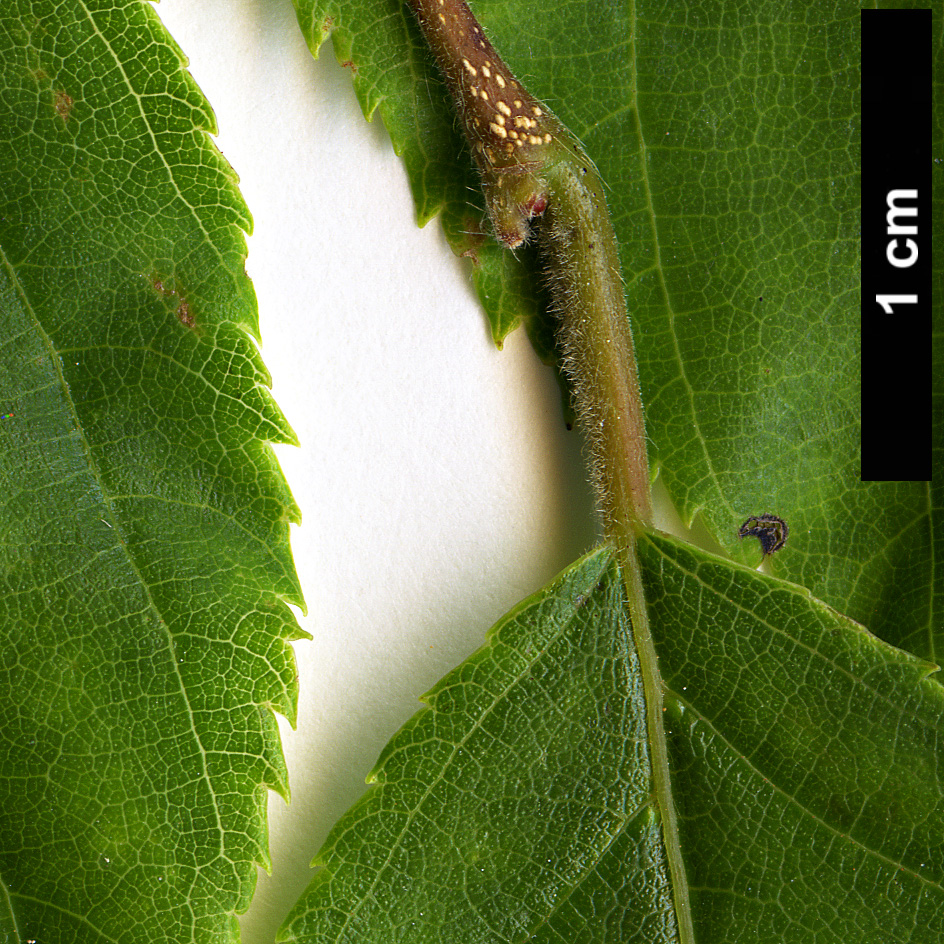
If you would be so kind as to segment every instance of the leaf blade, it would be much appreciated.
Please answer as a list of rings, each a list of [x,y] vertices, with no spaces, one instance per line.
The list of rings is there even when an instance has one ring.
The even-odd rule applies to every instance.
[[[927,663],[889,646],[797,587],[652,533],[640,541],[654,639],[666,687],[666,729],[680,844],[689,886],[691,921],[698,941],[782,940],[799,944],[840,940],[931,942],[944,929],[944,857],[938,840],[944,818],[944,775],[939,767],[944,699]],[[532,918],[511,931],[514,940],[529,941],[675,940],[676,919],[657,810],[642,802],[624,819],[597,859],[562,888],[559,868],[549,882],[542,864],[572,863],[586,812],[560,803],[539,820],[556,824],[542,830],[512,802],[485,830],[469,805],[493,795],[515,798],[515,785],[530,777],[540,797],[558,797],[541,779],[576,772],[569,795],[580,797],[598,772],[617,769],[587,739],[569,738],[576,756],[545,775],[545,761],[514,752],[503,739],[440,741],[436,696],[389,743],[375,769],[377,782],[337,826],[314,862],[322,867],[280,931],[280,940],[320,944],[352,940],[508,940],[510,928],[488,918],[491,908]],[[526,653],[532,633],[536,652],[550,624],[569,608],[563,632],[588,632],[584,618],[595,620],[597,645],[622,647],[626,615],[621,579],[605,548],[590,555],[497,624],[484,648],[442,681],[433,693],[452,692],[453,731],[475,731],[496,706],[454,693],[497,661],[503,635],[518,620],[513,650]],[[636,699],[601,689],[599,671],[578,671],[565,659],[554,669],[574,686],[604,694],[595,717],[604,718],[621,703],[634,714],[626,723],[641,733],[645,719]],[[557,699],[520,698],[502,731],[540,733]],[[480,900],[467,892],[472,881],[451,865],[470,847],[476,852],[470,871],[486,862],[492,884]],[[410,818],[415,799],[446,784],[434,811]],[[527,855],[534,832],[560,837],[537,857]],[[461,744],[470,778],[449,774]],[[527,895],[505,900],[499,891],[523,888]],[[632,777],[649,778],[645,754]],[[640,693],[640,680],[620,674],[619,679]],[[544,914],[525,906],[544,897]],[[506,851],[517,846],[525,853],[517,860]]]
[[[0,120],[0,167],[6,181],[0,209],[0,302],[4,324],[0,395],[8,415],[0,426],[4,589],[0,612],[4,669],[2,774],[1,871],[21,935],[74,942],[98,934],[114,940],[235,939],[235,913],[248,905],[257,866],[266,863],[265,788],[288,792],[273,708],[293,719],[296,693],[290,641],[300,634],[284,601],[302,602],[286,539],[288,524],[299,516],[267,443],[294,438],[267,392],[269,377],[250,338],[258,331],[254,296],[243,268],[249,214],[235,188],[235,175],[207,139],[215,120],[148,3],[16,4],[0,15],[4,91],[10,107]]]
[[[618,929],[643,942],[654,928],[671,924],[667,867],[650,801],[642,691],[624,614],[612,601],[623,595],[618,574],[608,552],[595,552],[561,575],[552,585],[522,603],[490,631],[486,645],[423,697],[429,707],[417,714],[386,747],[369,780],[375,784],[335,828],[316,861],[324,865],[280,931],[283,941],[420,940],[505,940],[509,935],[553,941],[578,926],[594,941]],[[623,854],[631,855],[650,884],[607,883]],[[583,765],[587,743],[597,744],[592,772]],[[598,909],[594,917],[576,907],[585,895]],[[630,835],[641,839],[638,848],[626,841]]]
[[[927,677],[934,667],[886,644],[797,587],[741,569],[664,537],[652,534],[641,544],[652,623],[672,717],[669,747],[675,772],[675,794],[697,925],[706,940],[753,940],[773,934],[778,940],[810,941],[839,939],[931,941],[944,930],[944,863],[939,840],[944,814],[939,763],[944,705],[939,684]],[[778,829],[757,828],[758,823],[781,824]]]

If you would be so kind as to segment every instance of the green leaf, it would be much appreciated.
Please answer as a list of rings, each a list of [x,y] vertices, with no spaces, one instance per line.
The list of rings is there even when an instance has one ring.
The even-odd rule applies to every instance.
[[[490,631],[486,645],[423,697],[429,708],[420,712],[389,742],[369,779],[372,787],[335,827],[315,863],[323,866],[286,923],[280,939],[304,941],[457,941],[528,940],[542,923],[549,939],[590,904],[613,939],[631,941],[617,930],[671,928],[671,900],[657,817],[651,805],[644,699],[618,572],[608,551],[596,551],[560,576],[552,585],[522,603]],[[597,939],[588,925],[568,941]]]
[[[693,917],[699,941],[936,941],[944,934],[944,780],[940,765],[944,724],[944,691],[927,674],[936,668],[886,644],[796,586],[735,567],[674,540],[654,535],[640,544],[652,630],[668,698],[667,740]]]
[[[498,623],[484,648],[444,679],[382,753],[365,797],[338,823],[315,861],[321,868],[285,924],[280,940],[316,943],[378,941],[677,941],[677,916],[684,912],[699,942],[931,942],[944,934],[944,779],[938,762],[944,733],[944,694],[922,661],[892,648],[798,588],[653,533],[641,542],[653,634],[666,686],[666,738],[687,893],[672,885],[660,832],[672,822],[652,799],[642,691],[620,576],[607,549],[591,554]]]
[[[932,588],[944,541],[930,514],[943,500],[924,483],[860,483],[858,464],[858,5],[846,0],[786,7],[778,1],[693,7],[689,2],[605,4],[523,0],[479,0],[473,6],[501,55],[537,96],[543,98],[582,140],[604,176],[620,245],[653,458],[686,524],[700,512],[723,549],[741,562],[760,563],[757,544],[737,540],[738,528],[748,516],[771,511],[789,522],[790,544],[769,566],[892,641],[930,659],[941,649],[941,623]],[[421,222],[439,211],[456,252],[470,248],[457,222],[475,197],[472,164],[458,139],[446,92],[404,4],[397,0],[295,0],[300,24],[313,51],[330,32],[339,58],[355,70],[354,85],[368,116],[378,108],[411,177]],[[520,292],[523,269],[506,278],[484,263],[474,271],[497,339],[534,310],[530,291]],[[935,14],[935,42],[941,45],[943,16]]]
[[[292,441],[294,435],[268,395],[269,378],[253,340],[258,328],[254,294],[243,267],[250,217],[236,189],[234,174],[210,142],[214,116],[148,2],[15,0],[0,13],[0,408],[0,716],[0,879],[5,890],[3,926],[12,941],[236,941],[236,914],[249,904],[258,864],[267,865],[265,809],[267,788],[288,794],[274,710],[294,719],[297,680],[289,641],[301,635],[286,604],[302,600],[288,549],[288,524],[299,516],[268,443]]]

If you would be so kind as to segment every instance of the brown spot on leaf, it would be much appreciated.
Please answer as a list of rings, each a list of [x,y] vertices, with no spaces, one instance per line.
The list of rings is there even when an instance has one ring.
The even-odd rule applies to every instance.
[[[150,282],[154,290],[163,298],[176,302],[175,314],[181,324],[199,334],[203,333],[197,328],[196,315],[191,305],[184,295],[183,290],[178,287],[173,287],[174,279],[156,274],[150,277]]]
[[[188,302],[184,299],[179,303],[177,310],[177,316],[179,321],[186,327],[192,330],[195,326],[196,321],[195,316]]]
[[[459,254],[461,258],[470,258],[476,268],[481,265],[478,253],[479,248],[487,242],[489,236],[484,232],[482,217],[468,215],[463,218],[463,239],[461,243],[463,249]]]
[[[64,123],[68,121],[74,104],[74,99],[64,91],[58,90],[54,92],[54,106],[57,113]]]
[[[468,248],[460,253],[460,258],[466,258],[470,259],[474,267],[478,269],[481,265],[481,262],[479,258],[477,248]]]
[[[358,71],[357,65],[351,60],[346,60],[340,64],[344,68],[349,68],[353,75],[357,75]]]

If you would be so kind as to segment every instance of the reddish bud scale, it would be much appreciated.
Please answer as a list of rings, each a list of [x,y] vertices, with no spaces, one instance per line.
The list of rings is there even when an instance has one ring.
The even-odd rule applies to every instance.
[[[488,211],[498,238],[509,248],[516,248],[528,238],[528,221],[543,212],[547,204],[546,184],[541,175],[548,162],[561,158],[565,140],[573,152],[572,138],[550,111],[522,87],[493,48],[464,0],[408,0],[447,84],[475,160],[481,172]]]

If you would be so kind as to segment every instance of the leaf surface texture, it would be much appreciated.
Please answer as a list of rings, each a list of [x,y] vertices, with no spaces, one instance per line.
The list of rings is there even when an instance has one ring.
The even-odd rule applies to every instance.
[[[737,529],[752,514],[775,513],[790,524],[789,545],[770,564],[776,574],[798,583],[891,642],[932,660],[942,651],[938,561],[944,558],[943,530],[937,525],[941,483],[860,483],[858,459],[859,5],[845,0],[817,3],[571,2],[567,0],[478,0],[471,4],[498,51],[534,94],[546,101],[581,139],[607,182],[637,350],[652,460],[686,524],[700,513],[713,537],[732,558],[757,566],[762,556],[755,541],[740,542]],[[525,318],[543,351],[549,343],[536,316],[541,301],[521,284],[540,285],[533,256],[494,263],[481,208],[470,158],[462,153],[448,96],[405,5],[396,0],[295,0],[300,23],[314,51],[330,33],[339,59],[355,69],[354,85],[367,115],[379,111],[410,174],[421,222],[439,212],[456,252],[471,253],[474,277],[497,339]],[[944,15],[935,11],[933,40],[939,64],[944,43]],[[937,96],[935,121],[941,126],[942,98]]]
[[[252,338],[258,330],[255,297],[243,267],[250,220],[232,171],[209,140],[215,119],[150,5],[136,0],[12,0],[0,14],[0,506],[0,717],[0,879],[5,889],[2,923],[6,940],[152,942],[237,940],[236,913],[249,905],[257,865],[267,863],[265,811],[267,788],[288,792],[273,708],[293,719],[296,695],[294,662],[288,641],[300,635],[286,602],[302,602],[288,547],[288,524],[299,516],[268,444],[294,438],[268,394],[269,379]]]
[[[381,941],[657,942],[678,940],[675,903],[661,836],[663,819],[652,798],[640,679],[618,570],[605,548],[587,557],[498,623],[481,650],[436,686],[423,709],[390,741],[373,773],[368,794],[338,823],[315,862],[321,867],[284,927],[280,940],[318,944]],[[944,934],[944,857],[939,839],[944,823],[944,785],[940,763],[944,698],[926,663],[889,646],[799,588],[653,533],[642,541],[641,554],[650,602],[650,620],[666,688],[666,736],[692,925],[698,942],[934,942]]]

